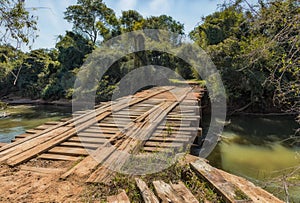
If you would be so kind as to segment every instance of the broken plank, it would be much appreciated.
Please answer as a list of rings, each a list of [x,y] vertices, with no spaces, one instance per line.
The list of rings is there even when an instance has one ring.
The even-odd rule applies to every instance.
[[[159,200],[158,199],[154,194],[148,187],[144,181],[138,178],[135,179],[135,180],[138,187],[142,195],[143,199],[145,203],[159,203]]]
[[[234,203],[241,198],[236,195],[237,191],[240,191],[233,183],[229,182],[227,182],[219,171],[215,168],[211,166],[203,159],[200,159],[195,162],[191,163],[190,164],[191,167],[199,177],[207,181],[212,187],[216,189],[219,194],[224,198],[226,202],[230,203]],[[247,196],[245,195],[245,200],[249,200],[246,198]]]
[[[182,202],[195,203],[199,203],[199,202],[191,192],[188,188],[187,189],[183,182],[180,181],[176,184],[171,184],[171,186],[182,199]]]
[[[120,190],[122,191],[117,195],[113,196],[108,196],[107,198],[107,202],[110,203],[130,203],[130,201],[124,190]]]
[[[156,193],[159,198],[160,199],[162,203],[171,203],[169,202],[176,203],[181,203],[183,202],[181,197],[179,196],[178,195],[176,191],[168,184],[162,181],[153,181],[153,185]]]

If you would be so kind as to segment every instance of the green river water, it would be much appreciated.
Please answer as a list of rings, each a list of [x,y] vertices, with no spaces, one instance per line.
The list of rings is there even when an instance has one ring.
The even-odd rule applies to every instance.
[[[6,118],[0,118],[0,142],[9,143],[16,135],[24,133],[27,129],[31,129],[38,126],[43,124],[48,121],[56,121],[62,118],[66,117],[71,116],[71,107],[64,107],[49,105],[41,105],[37,106],[25,105],[18,105],[16,106],[10,106],[6,109],[0,111],[1,116],[4,112],[8,115],[11,115]]]
[[[239,116],[231,118],[231,124],[226,127],[222,135],[222,139],[208,158],[212,165],[234,174],[244,177],[263,187],[277,196],[284,200],[285,194],[280,179],[286,175],[289,184],[298,184],[298,186],[289,186],[290,202],[300,202],[300,171],[296,171],[294,174],[290,175],[295,167],[300,167],[300,146],[290,146],[288,142],[281,142],[293,134],[295,129],[299,127],[293,117],[285,116],[253,117],[255,116]],[[10,142],[16,135],[24,133],[26,129],[30,129],[43,124],[48,121],[58,120],[62,118],[71,116],[71,108],[51,106],[35,106],[20,105],[16,106],[11,106],[4,111],[11,114],[10,117],[0,119],[0,142]]]
[[[245,116],[231,117],[231,124],[226,126],[222,135],[222,139],[208,158],[211,164],[226,171],[246,178],[263,187],[284,201],[286,197],[283,186],[282,178],[286,176],[287,183],[289,184],[289,190],[290,202],[300,202],[300,170],[296,170],[300,165],[300,146],[295,144],[291,145],[291,141],[283,141],[291,136],[299,126],[295,121],[293,117],[285,116],[271,116],[265,117]]]

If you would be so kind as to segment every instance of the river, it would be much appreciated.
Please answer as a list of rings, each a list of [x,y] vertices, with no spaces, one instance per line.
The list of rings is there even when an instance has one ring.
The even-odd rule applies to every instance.
[[[251,116],[237,116],[230,119],[231,123],[225,127],[222,135],[222,139],[208,158],[212,165],[229,172],[246,178],[263,187],[285,201],[286,196],[283,187],[282,178],[286,176],[287,183],[291,185],[289,188],[290,202],[300,202],[300,170],[296,171],[292,176],[291,173],[298,167],[300,167],[300,147],[289,141],[281,142],[294,134],[295,130],[300,126],[295,122],[293,117],[287,116],[267,116],[263,117]],[[291,186],[293,184],[298,184],[298,186]]]
[[[9,143],[15,136],[20,134],[25,133],[26,130],[31,129],[38,126],[43,124],[48,121],[57,121],[63,118],[71,116],[71,107],[67,107],[48,105],[39,105],[35,106],[29,105],[18,105],[14,106],[10,106],[6,109],[0,111],[1,116],[4,112],[9,116],[5,118],[0,118],[0,142]]]

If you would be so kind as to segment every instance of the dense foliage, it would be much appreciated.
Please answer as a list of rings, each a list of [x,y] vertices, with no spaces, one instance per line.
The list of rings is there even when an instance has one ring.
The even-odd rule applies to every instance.
[[[251,6],[240,0],[229,3],[224,3],[217,12],[202,18],[200,23],[188,36],[208,53],[220,72],[227,91],[228,102],[234,111],[272,111],[282,109],[294,111],[299,111],[300,78],[299,55],[299,28],[300,17],[299,2],[295,0],[276,0],[262,1],[257,5]],[[65,13],[65,19],[73,24],[73,30],[59,37],[55,48],[48,50],[41,49],[23,53],[11,45],[7,45],[3,38],[0,48],[0,96],[11,94],[35,98],[41,98],[49,100],[64,98],[71,99],[75,77],[86,58],[94,49],[101,46],[102,42],[120,34],[136,30],[147,29],[163,29],[184,35],[184,25],[167,15],[145,17],[133,10],[123,11],[121,16],[117,17],[112,9],[107,7],[103,1],[78,0],[77,4],[69,6]],[[109,99],[116,85],[122,77],[137,67],[151,64],[169,67],[178,72],[184,79],[201,79],[189,65],[175,57],[165,53],[146,51],[125,56],[114,64],[99,83],[97,94],[97,101]],[[5,19],[23,19],[12,24],[4,36],[28,43],[32,35],[24,31],[36,29],[34,19],[24,8],[22,1],[13,1],[5,0],[0,10],[1,14],[1,26],[7,26]],[[177,37],[170,39],[173,44],[181,44],[183,39]],[[188,46],[184,46],[180,52],[188,52]]]

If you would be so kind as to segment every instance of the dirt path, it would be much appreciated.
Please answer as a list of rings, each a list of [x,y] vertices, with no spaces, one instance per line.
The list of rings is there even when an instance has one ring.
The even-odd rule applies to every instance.
[[[34,160],[28,164],[13,168],[10,168],[6,166],[0,166],[0,202],[69,202],[81,202],[81,195],[85,185],[76,180],[72,180],[64,181],[58,179],[62,172],[57,168],[66,167],[70,167],[69,163],[63,162],[48,163],[48,166],[45,166],[47,163],[43,163],[44,167],[38,161]],[[43,170],[34,171],[35,168]]]

